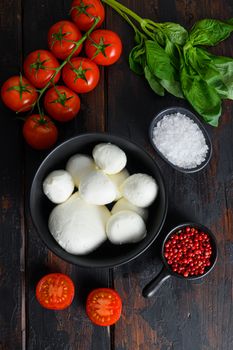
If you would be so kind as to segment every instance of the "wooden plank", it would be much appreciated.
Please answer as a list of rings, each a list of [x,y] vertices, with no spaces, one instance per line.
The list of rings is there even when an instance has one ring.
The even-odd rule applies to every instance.
[[[233,107],[232,102],[224,103],[223,114],[220,126],[216,129],[207,127],[211,134],[214,147],[213,157],[208,168],[197,174],[185,175],[173,170],[158,157],[149,145],[148,134],[148,127],[154,115],[163,108],[176,105],[189,107],[187,103],[168,95],[162,98],[155,95],[148,87],[143,78],[134,75],[128,68],[127,57],[133,43],[133,33],[114,11],[108,10],[107,27],[118,32],[124,42],[124,53],[119,63],[108,69],[108,131],[130,138],[149,151],[162,169],[169,194],[169,211],[167,221],[161,237],[174,225],[188,220],[200,222],[211,228],[217,237],[220,253],[219,261],[214,271],[204,281],[192,283],[176,279],[172,279],[163,285],[155,297],[150,300],[143,299],[141,292],[146,283],[162,268],[159,259],[159,240],[145,254],[129,264],[114,270],[114,286],[123,297],[123,314],[121,320],[115,325],[114,345],[117,350],[141,349],[146,350],[192,350],[233,349],[232,294],[232,227],[233,223],[232,182],[233,165],[232,116]],[[219,1],[144,1],[120,0],[124,4],[137,12],[142,16],[159,21],[176,21],[190,28],[197,19],[208,17],[221,18],[229,18],[233,16],[232,1]],[[232,38],[219,46],[216,52],[233,56],[233,43]]]
[[[109,334],[107,328],[96,327],[92,325],[85,315],[85,301],[87,294],[92,288],[104,286],[108,286],[109,280],[109,275],[108,270],[83,269],[69,264],[63,261],[50,252],[39,239],[32,224],[28,210],[27,211],[27,276],[28,280],[27,289],[27,314],[28,326],[27,349],[48,350],[68,350],[74,349],[85,350],[89,350],[109,349],[110,345]],[[52,4],[51,1],[33,1],[26,0],[24,3],[24,44],[25,54],[38,48],[46,48],[46,43],[47,31],[52,24],[64,18],[68,18],[69,7],[70,3],[59,0]],[[42,309],[35,299],[35,286],[40,277],[49,272],[57,272],[55,271],[66,273],[71,276],[77,288],[75,298],[72,305],[69,309],[59,312],[55,312]],[[81,97],[81,110],[76,120],[59,126],[59,143],[67,139],[83,132],[99,131],[104,131],[105,127],[104,90],[104,77],[102,71],[101,81],[97,88],[92,92]],[[26,177],[29,191],[31,181],[37,168],[47,152],[37,152],[26,147]],[[31,18],[37,19],[31,23]],[[26,29],[30,27],[30,31]]]
[[[22,212],[23,204],[21,199],[24,191],[22,179],[23,172],[22,161],[23,163],[21,137],[21,122],[15,119],[15,114],[3,106],[1,101],[0,106],[1,121],[0,134],[1,164],[0,171],[0,349],[3,350],[13,349],[17,350],[22,349],[24,336],[24,322],[21,323],[21,314],[24,320],[24,311],[21,305],[23,281],[21,285],[20,279],[24,280],[24,272],[23,255],[24,251],[23,240],[23,219]],[[0,85],[12,75],[17,74],[20,69],[21,57],[21,1],[1,1],[0,8],[0,37],[1,47],[4,48],[0,57],[1,72]]]

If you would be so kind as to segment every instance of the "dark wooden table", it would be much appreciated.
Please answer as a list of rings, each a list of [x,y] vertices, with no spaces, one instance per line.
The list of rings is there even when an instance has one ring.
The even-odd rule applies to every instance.
[[[0,180],[0,350],[155,350],[233,350],[233,309],[232,305],[233,243],[233,102],[225,101],[219,128],[207,127],[213,142],[213,155],[209,166],[199,173],[188,175],[179,173],[164,163],[152,149],[148,140],[148,127],[154,114],[162,109],[173,105],[188,106],[186,102],[168,95],[162,98],[155,95],[148,87],[145,81],[131,72],[128,67],[127,56],[133,43],[133,34],[129,27],[108,7],[105,26],[118,32],[124,42],[124,53],[117,64],[101,71],[101,82],[93,92],[82,96],[82,109],[77,119],[60,128],[59,143],[77,134],[93,131],[106,131],[129,138],[151,153],[163,172],[169,194],[169,208],[167,220],[162,235],[174,224],[189,220],[206,224],[216,235],[220,253],[216,268],[207,278],[197,283],[174,279],[167,281],[153,299],[147,300],[141,296],[142,287],[162,268],[158,255],[158,241],[146,253],[130,263],[116,269],[85,269],[70,265],[52,254],[41,241],[32,225],[28,205],[28,195],[32,178],[47,152],[36,152],[25,145],[21,134],[22,124],[11,111],[0,105],[0,145],[1,155]],[[67,17],[71,1],[53,0],[0,0],[0,25],[1,51],[0,60],[1,82],[21,70],[23,57],[32,50],[45,47],[48,28],[56,21]],[[224,19],[233,17],[233,0],[149,0],[145,1],[121,0],[142,16],[159,21],[175,21],[190,28],[196,20],[207,17]],[[77,294],[71,307],[61,312],[48,311],[40,307],[35,298],[35,286],[40,277],[50,271],[58,271],[70,274],[77,287]],[[111,329],[92,326],[85,314],[85,299],[89,290],[103,286],[115,287],[123,298],[123,313],[119,322]],[[215,52],[233,57],[233,38],[219,45]]]

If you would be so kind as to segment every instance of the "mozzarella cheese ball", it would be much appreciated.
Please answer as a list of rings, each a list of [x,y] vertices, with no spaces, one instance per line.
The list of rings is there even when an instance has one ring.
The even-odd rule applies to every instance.
[[[129,174],[126,168],[116,174],[110,175],[108,175],[111,181],[115,184],[116,188],[117,196],[116,195],[116,200],[117,200],[122,197],[121,186],[125,180],[129,177]]]
[[[116,213],[110,217],[108,221],[106,226],[106,230],[107,236],[110,241],[115,244],[134,243],[138,242],[143,239],[146,235],[146,226],[141,216],[134,212],[129,210],[125,210]]]
[[[63,202],[67,200],[71,195],[74,189],[74,184],[71,176],[67,171],[63,170],[57,170],[53,171],[47,176],[43,182],[43,189],[44,193],[49,199],[51,201],[56,204],[62,203]]]
[[[125,152],[122,150],[117,146],[110,143],[102,143],[95,146],[92,153],[94,159],[97,166],[107,174],[114,174],[118,173],[125,167],[127,160]]]
[[[105,230],[106,223],[110,216],[109,210],[104,206],[96,206],[88,204],[79,197],[78,192],[76,192],[64,203],[57,206],[51,212],[48,225],[50,231],[54,238],[63,249],[72,254],[82,255],[91,252],[102,244],[107,238]]]
[[[119,199],[112,208],[111,213],[112,214],[114,214],[120,211],[127,210],[129,210],[135,212],[143,218],[143,220],[147,220],[148,216],[148,210],[144,208],[138,207],[129,202],[128,200],[123,197],[124,198]]]
[[[75,154],[75,155],[71,157],[68,161],[66,165],[66,169],[70,174],[71,175],[76,186],[77,187],[79,186],[80,180],[80,179],[91,171],[95,169],[95,164],[92,158],[86,155],[82,154]]]
[[[144,208],[147,207],[152,204],[156,197],[158,192],[158,186],[155,180],[150,176],[146,174],[145,174],[140,173],[129,176],[122,185],[122,192],[124,197],[130,202],[134,205],[140,207]]]
[[[98,205],[104,205],[110,203],[115,200],[117,194],[115,185],[109,178],[109,177],[100,170],[96,170],[89,173],[84,177],[81,178],[79,189],[80,197],[84,199],[88,203]]]

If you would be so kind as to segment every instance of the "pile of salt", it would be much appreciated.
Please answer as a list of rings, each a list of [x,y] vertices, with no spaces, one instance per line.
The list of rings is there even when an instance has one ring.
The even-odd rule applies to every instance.
[[[178,112],[173,114],[165,115],[157,124],[154,128],[152,140],[157,148],[163,155],[166,158],[173,164],[179,167],[187,169],[195,168],[204,162],[209,148],[202,132],[198,125],[191,119],[185,115]]]

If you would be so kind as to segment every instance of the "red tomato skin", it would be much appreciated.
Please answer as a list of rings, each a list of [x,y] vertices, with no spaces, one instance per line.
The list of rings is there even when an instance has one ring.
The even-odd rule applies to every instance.
[[[75,292],[75,288],[72,280],[67,275],[60,273],[52,273],[42,277],[37,284],[36,289],[36,297],[41,306],[47,309],[56,310],[61,310],[65,309],[70,306],[73,300]],[[69,287],[69,298],[64,302],[60,304],[62,305],[55,305],[51,303],[46,303],[41,294],[41,289],[43,285],[44,282],[49,279],[49,278],[54,281],[65,280]]]
[[[63,20],[56,23],[49,29],[48,36],[48,45],[50,50],[54,55],[55,57],[59,59],[64,60],[70,55],[75,46],[74,42],[70,42],[70,40],[77,42],[77,41],[81,39],[82,35],[80,31],[74,23],[70,21]],[[53,35],[54,34],[58,33],[61,28],[61,30],[62,34],[69,33],[64,36],[65,40],[57,41],[59,40],[54,40]],[[78,56],[78,55],[82,49],[82,43],[77,49],[72,56],[73,57]]]
[[[66,122],[71,120],[76,117],[80,109],[80,99],[78,95],[76,93],[69,89],[65,86],[56,86],[56,89],[54,88],[55,87],[50,88],[46,93],[44,100],[44,105],[45,109],[50,116],[56,120],[62,122]],[[60,93],[65,93],[67,98],[72,98],[65,102],[65,106],[58,102],[53,103],[53,101],[57,100],[59,97],[57,92],[56,90],[57,89]]]
[[[33,148],[38,150],[42,150],[47,149],[51,147],[56,143],[58,136],[58,132],[56,127],[49,117],[45,116],[43,116],[43,117],[45,121],[46,122],[41,124],[41,117],[39,114],[35,114],[30,116],[25,120],[23,127],[23,135],[27,143]]]
[[[98,66],[93,62],[90,60],[86,58],[80,57],[76,58],[72,58],[71,61],[72,67],[68,62],[64,67],[62,73],[62,78],[66,85],[72,90],[78,93],[86,93],[91,91],[96,87],[98,83],[100,78],[100,74]],[[73,68],[77,69],[81,66],[83,70],[87,70],[85,74],[86,80],[79,78],[76,79],[76,74],[73,70]]]
[[[73,21],[77,26],[80,30],[86,32],[93,26],[95,17],[99,17],[101,19],[100,20],[96,26],[96,28],[100,27],[103,22],[105,18],[105,11],[104,7],[100,1],[98,0],[74,0],[71,5],[71,16]],[[73,7],[77,6],[81,6],[82,1],[85,6],[89,6],[87,10],[88,16],[85,13],[79,14],[78,10]]]
[[[24,71],[26,77],[31,83],[35,87],[40,89],[46,86],[47,83],[51,80],[53,76],[55,71],[54,69],[59,67],[59,63],[52,53],[50,51],[46,50],[38,50],[31,52],[26,58],[23,65]],[[46,61],[43,66],[47,69],[41,69],[41,68],[37,71],[36,72],[35,68],[31,68],[31,64],[35,63],[38,58],[39,54],[41,62]],[[54,79],[54,83],[57,83],[60,77],[61,72],[58,72]]]
[[[122,303],[120,295],[113,289],[109,288],[99,288],[92,290],[89,294],[87,298],[86,305],[86,313],[90,320],[94,323],[99,326],[109,326],[115,324],[119,319],[121,315],[122,307]],[[96,302],[94,303],[95,307],[94,308],[92,303],[95,296],[102,293],[106,293],[108,295],[112,295],[116,300],[116,305],[112,306],[113,312],[112,316],[110,316],[111,320],[100,321],[93,316],[96,312],[95,313]]]
[[[91,40],[87,39],[85,43],[85,52],[87,56],[88,57],[94,62],[99,65],[107,66],[110,65],[114,64],[120,57],[122,52],[122,43],[120,37],[114,32],[109,30],[99,29],[100,30],[93,31],[90,35]],[[102,52],[99,52],[95,57],[96,50],[97,50],[95,46],[93,46],[93,41],[98,44],[100,41],[102,37],[103,39],[104,45],[110,45],[105,48],[106,58]]]
[[[22,77],[22,83],[30,92],[26,91],[22,92],[22,99],[20,99],[20,92],[16,90],[8,90],[15,86],[19,86],[20,84],[20,77],[18,76],[13,76],[4,82],[1,88],[1,96],[2,100],[7,107],[12,110],[18,112],[22,112],[29,111],[32,107],[32,105],[36,102],[38,95],[35,88],[31,84],[25,77]]]

